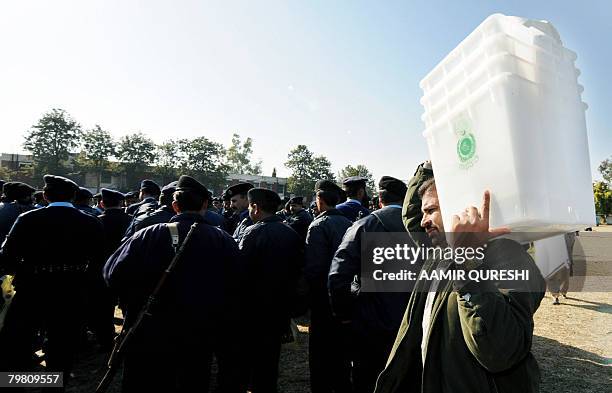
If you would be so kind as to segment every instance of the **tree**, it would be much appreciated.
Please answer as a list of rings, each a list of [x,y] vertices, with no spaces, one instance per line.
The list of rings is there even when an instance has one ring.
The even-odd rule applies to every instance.
[[[611,157],[607,159],[603,161],[602,161],[598,168],[599,171],[604,179],[608,184],[612,184],[612,157]]]
[[[116,144],[108,131],[104,130],[97,124],[94,128],[85,132],[82,137],[82,160],[78,160],[83,168],[93,170],[97,174],[96,187],[99,192],[100,185],[103,172],[109,169],[109,157],[116,155]]]
[[[160,176],[164,185],[178,178],[178,169],[181,164],[181,154],[180,141],[176,140],[169,140],[157,146],[157,164],[155,170],[156,174]]]
[[[612,213],[612,191],[607,183],[601,181],[593,183],[593,191],[594,195],[596,215],[606,216]]]
[[[68,171],[65,165],[69,158],[72,151],[78,147],[81,135],[81,127],[65,110],[55,108],[44,114],[37,124],[30,129],[25,137],[24,148],[32,154],[35,165],[35,171],[39,176],[46,173],[59,174],[66,174]]]
[[[137,186],[139,179],[156,158],[155,143],[143,134],[139,132],[124,136],[121,138],[117,147],[117,157],[121,163],[121,166],[126,176],[128,188],[133,188]]]
[[[179,147],[182,158],[180,167],[183,172],[194,177],[212,189],[220,188],[225,185],[228,172],[228,166],[224,163],[225,153],[224,147],[220,144],[209,140],[205,137],[198,137],[194,139],[183,139],[179,141]]]
[[[371,196],[377,193],[377,191],[372,173],[363,165],[360,164],[355,167],[348,165],[340,171],[339,170],[338,177],[339,179],[343,179],[354,176],[359,176],[367,178],[367,187],[369,195]]]
[[[226,157],[228,168],[231,173],[255,175],[261,175],[261,161],[253,163],[251,158],[252,152],[252,139],[248,137],[242,143],[239,134],[233,134],[231,145],[226,152]]]
[[[297,195],[304,196],[308,196],[312,194],[314,190],[314,186],[317,180],[324,179],[334,180],[330,162],[325,156],[314,156],[312,152],[304,145],[298,145],[295,149],[291,150],[288,156],[288,160],[284,165],[293,172],[288,179],[288,191]]]

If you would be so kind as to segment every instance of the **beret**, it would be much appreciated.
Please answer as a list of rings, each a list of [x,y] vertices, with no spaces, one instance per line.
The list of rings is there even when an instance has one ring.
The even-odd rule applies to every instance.
[[[74,192],[76,193],[79,188],[77,184],[73,181],[67,178],[60,176],[53,175],[49,175],[42,176],[45,183],[46,187],[51,188],[63,189],[67,192]]]
[[[176,186],[176,191],[184,191],[191,192],[200,196],[208,198],[208,191],[206,187],[192,177],[186,175],[182,175],[179,179]]]
[[[93,196],[92,192],[86,188],[80,186],[76,193],[76,199],[85,199],[92,198]]]
[[[263,188],[252,188],[248,190],[248,195],[249,201],[264,201],[272,203],[279,205],[281,204],[281,199],[279,195],[274,191]]]
[[[7,198],[12,200],[24,198],[32,195],[36,190],[36,189],[25,183],[21,182],[10,182],[5,184],[6,187],[8,184],[8,192],[5,188],[5,194]]]
[[[102,188],[100,193],[102,198],[102,199],[109,200],[109,199],[114,200],[121,200],[125,199],[125,195],[122,193],[118,191],[110,189],[104,188]]]
[[[170,183],[161,188],[161,194],[165,195],[166,196],[171,196],[176,190],[177,185],[178,181],[174,181]]]
[[[6,182],[3,186],[2,190],[4,195],[9,199],[12,200],[16,199],[15,196],[19,182]]]
[[[407,191],[407,187],[404,182],[396,178],[389,176],[384,176],[379,180],[378,187],[381,190],[385,190],[394,194],[401,197],[404,197]]]
[[[253,184],[249,183],[239,183],[237,184],[232,186],[227,189],[226,192],[228,194],[230,198],[235,195],[244,194],[245,194],[250,190],[254,188]]]
[[[316,182],[315,187],[315,192],[320,191],[325,191],[330,192],[341,193],[342,189],[334,182],[330,180],[323,179]]]
[[[298,196],[291,198],[289,201],[290,204],[295,204],[302,205],[304,201],[304,198],[300,196]]]
[[[149,190],[153,193],[155,194],[159,194],[160,193],[160,189],[159,185],[152,180],[146,179],[141,181],[140,190],[144,189]]]
[[[366,181],[367,183],[368,178],[360,176],[350,176],[352,177],[348,177],[343,180],[343,185],[356,185],[360,183],[362,183],[365,185]]]
[[[1,190],[3,186],[6,182],[7,181],[1,180],[0,181],[0,190]]]

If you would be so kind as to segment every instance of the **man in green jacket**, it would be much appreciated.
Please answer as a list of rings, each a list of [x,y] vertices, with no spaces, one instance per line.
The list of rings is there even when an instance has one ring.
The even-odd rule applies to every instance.
[[[452,247],[469,246],[486,246],[482,265],[466,261],[462,266],[443,259],[430,259],[422,266],[422,271],[458,269],[470,270],[497,269],[523,269],[529,272],[529,282],[506,282],[458,280],[418,280],[415,286],[386,366],[378,378],[375,393],[423,392],[432,393],[472,393],[505,392],[530,393],[539,391],[539,369],[536,361],[530,352],[533,334],[533,316],[544,295],[545,283],[534,262],[521,245],[509,239],[490,239],[507,231],[490,229],[488,220],[490,196],[487,190],[481,210],[471,206],[452,220]],[[422,201],[420,224],[435,247],[449,247],[444,231],[434,178],[423,181],[423,171],[420,167],[410,184],[421,183],[416,197]],[[419,202],[414,195],[406,195],[405,201]],[[409,187],[409,193],[416,193],[417,187]],[[412,217],[405,217],[405,223],[409,224]]]

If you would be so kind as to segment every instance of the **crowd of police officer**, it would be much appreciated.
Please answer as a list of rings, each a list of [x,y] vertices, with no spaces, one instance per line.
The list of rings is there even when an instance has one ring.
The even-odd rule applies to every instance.
[[[130,327],[181,245],[185,250],[151,311],[151,317],[129,345],[123,365],[122,391],[126,392],[147,391],[207,391],[213,357],[218,361],[217,382],[219,392],[276,392],[281,344],[292,339],[291,318],[310,314],[309,357],[312,392],[350,392],[373,391],[376,375],[381,371],[409,295],[359,294],[360,240],[363,231],[402,231],[401,206],[407,187],[400,180],[386,176],[379,181],[379,208],[371,215],[365,177],[344,178],[343,187],[330,180],[317,181],[309,206],[304,196],[282,200],[276,192],[244,183],[233,185],[217,198],[196,180],[186,175],[162,188],[152,180],[142,180],[138,196],[104,188],[96,195],[63,176],[46,175],[42,192],[20,182],[4,182],[0,212],[0,230],[3,241],[0,251],[0,275],[12,274],[15,293],[0,332],[0,371],[28,371],[44,360],[48,371],[64,371],[64,382],[69,382],[76,354],[92,336],[99,351],[110,353],[115,335],[115,309],[117,305],[125,317],[123,329]],[[42,348],[43,358],[34,354]]]

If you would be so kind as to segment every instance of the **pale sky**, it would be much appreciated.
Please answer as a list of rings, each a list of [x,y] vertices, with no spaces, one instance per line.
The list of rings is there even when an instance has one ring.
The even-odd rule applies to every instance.
[[[611,111],[612,105],[612,56],[610,52],[612,1],[382,1],[128,1],[19,1],[0,2],[0,152],[22,151],[23,134],[46,111],[55,106],[66,110],[87,129],[98,123],[117,137],[140,130],[159,142],[172,138],[205,137],[228,145],[234,132],[254,139],[254,158],[263,160],[264,174],[270,175],[275,166],[280,177],[290,174],[283,165],[290,149],[301,143],[332,160],[334,173],[347,164],[366,164],[377,178],[385,174],[408,179],[417,164],[427,158],[421,113],[419,81],[487,16],[496,12],[552,21],[567,47],[578,53],[579,82],[585,87],[582,100],[588,103],[587,119],[593,175],[599,162],[612,155]]]

